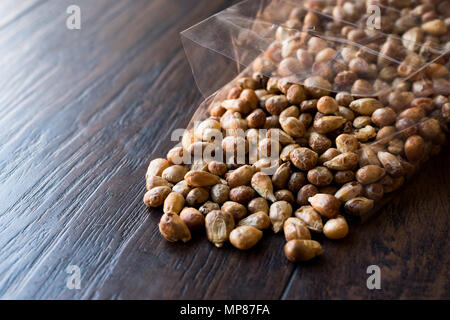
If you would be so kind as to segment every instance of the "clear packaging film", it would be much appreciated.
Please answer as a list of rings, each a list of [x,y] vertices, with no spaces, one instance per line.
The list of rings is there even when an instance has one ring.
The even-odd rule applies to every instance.
[[[193,145],[197,144],[202,152],[209,148],[213,155],[231,144],[236,150],[242,142],[245,155],[243,161],[230,164],[227,155],[220,156],[231,171],[243,164],[253,165],[258,170],[276,167],[269,173],[272,177],[280,167],[290,167],[290,174],[303,171],[306,184],[312,184],[315,192],[335,195],[341,202],[340,213],[361,217],[363,221],[388,201],[415,172],[420,165],[446,147],[450,109],[449,59],[450,55],[450,5],[448,1],[334,0],[287,1],[283,0],[247,0],[216,14],[181,33],[182,42],[196,82],[205,99],[194,114],[180,145],[189,157],[193,154]],[[264,155],[259,154],[262,140],[278,140],[276,157],[264,165]],[[310,203],[302,203],[297,188],[290,189],[286,183],[274,183],[274,191],[291,189],[294,210]],[[311,149],[317,156],[311,167],[298,151],[300,159],[293,159],[293,149]],[[207,133],[218,128],[220,137]],[[256,146],[256,154],[251,154],[249,144]],[[279,198],[289,200],[289,196],[281,192]],[[201,168],[197,159],[192,165]]]
[[[418,166],[445,147],[449,118],[448,98],[450,94],[449,67],[450,36],[447,30],[450,18],[450,9],[446,1],[328,1],[324,0],[296,1],[274,0],[247,0],[225,10],[182,32],[182,41],[197,84],[205,98],[187,127],[192,130],[195,124],[209,117],[223,117],[222,111],[239,109],[222,103],[238,98],[243,89],[253,89],[259,99],[257,107],[263,110],[268,118],[280,118],[280,111],[267,110],[266,103],[270,97],[284,95],[288,101],[280,110],[292,107],[292,116],[300,118],[303,113],[310,113],[314,119],[304,120],[311,125],[301,137],[292,137],[299,146],[311,148],[320,156],[329,148],[337,148],[334,139],[343,132],[358,139],[358,168],[368,165],[377,165],[384,169],[384,177],[369,184],[361,194],[373,193],[373,209],[367,210],[354,209],[354,214],[367,217],[380,208],[405,181],[414,174]],[[338,110],[330,115],[343,117],[343,124],[336,130],[321,132],[319,137],[327,147],[322,148],[313,131],[314,125],[323,114],[317,111],[317,101],[323,96],[333,96],[339,104]],[[295,84],[301,85],[305,94],[297,99],[289,97],[289,88]],[[327,190],[338,189],[343,185],[331,183]],[[251,108],[241,113],[243,119],[252,112]],[[375,103],[366,110],[365,103]],[[282,143],[279,152],[287,145]],[[338,172],[329,166],[334,175]],[[317,146],[310,146],[317,139]],[[271,129],[267,123],[263,128]]]

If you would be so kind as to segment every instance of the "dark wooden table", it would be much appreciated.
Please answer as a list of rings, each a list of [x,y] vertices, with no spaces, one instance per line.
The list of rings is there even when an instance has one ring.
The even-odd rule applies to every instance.
[[[240,252],[228,246],[218,250],[199,234],[188,244],[175,244],[164,241],[158,232],[159,210],[148,211],[143,204],[144,176],[149,160],[169,151],[171,130],[185,126],[202,98],[196,87],[180,41],[179,32],[230,5],[229,1],[191,0],[79,0],[75,1],[3,0],[0,4],[0,292],[0,298],[63,299],[179,299],[229,298],[240,299],[274,299],[359,298],[366,299],[433,298],[450,298],[449,273],[448,217],[450,205],[450,152],[446,151],[426,165],[417,178],[374,218],[363,224],[354,225],[348,238],[338,242],[323,241],[325,254],[317,260],[296,266],[286,260],[282,250],[285,241],[281,235],[269,235],[250,252]],[[72,2],[81,6],[82,30],[76,31],[66,29],[66,9]],[[369,265],[378,265],[381,269],[381,290],[369,290],[366,285]],[[79,266],[81,273],[81,290],[71,290],[66,286],[68,265]]]

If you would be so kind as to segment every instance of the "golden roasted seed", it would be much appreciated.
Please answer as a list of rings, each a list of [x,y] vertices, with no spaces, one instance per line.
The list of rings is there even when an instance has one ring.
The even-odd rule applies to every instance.
[[[227,99],[222,102],[221,106],[227,110],[230,111],[234,112],[238,112],[242,114],[247,114],[252,110],[251,106],[248,102],[241,99]]]
[[[313,184],[317,186],[326,186],[332,183],[333,177],[332,173],[325,167],[319,166],[317,167],[312,169],[308,171],[307,176],[308,181]]]
[[[187,195],[186,198],[186,202],[189,206],[193,207],[197,207],[204,203],[208,200],[209,196],[209,192],[207,189],[200,187],[195,187],[197,188],[193,188]]]
[[[266,100],[265,105],[267,111],[272,115],[279,115],[288,105],[288,101],[285,95],[274,95]]]
[[[331,239],[341,239],[347,236],[349,229],[347,222],[343,216],[337,216],[339,217],[333,219],[329,219],[325,224],[323,230],[324,235],[328,238]]]
[[[337,150],[342,153],[351,152],[355,152],[357,151],[359,147],[359,143],[357,139],[353,136],[348,134],[340,134],[336,139],[335,141]]]
[[[289,217],[284,223],[284,224],[283,228],[286,241],[289,241],[295,239],[302,240],[309,240],[311,239],[311,235],[309,230],[306,226],[303,221],[295,217]]]
[[[299,191],[301,187],[303,187],[306,183],[306,177],[304,173],[302,172],[296,172],[292,173],[288,181],[288,189],[295,194]]]
[[[175,192],[171,192],[166,198],[164,202],[163,212],[166,213],[173,213],[177,214],[181,211],[184,206],[185,201],[184,197],[180,194]]]
[[[267,213],[262,211],[258,211],[244,218],[239,221],[238,226],[251,226],[256,228],[260,230],[264,230],[269,228],[271,224],[271,223],[270,219]]]
[[[266,116],[265,112],[261,109],[257,109],[255,110],[247,116],[246,120],[249,128],[263,128],[266,122]]]
[[[315,130],[319,133],[324,134],[326,134],[338,129],[347,121],[346,119],[340,116],[324,116],[315,120],[313,125]]]
[[[345,202],[353,198],[357,197],[361,195],[363,191],[363,186],[359,183],[355,181],[353,181],[345,184],[335,193],[335,197],[340,200],[340,201]]]
[[[167,160],[172,164],[184,164],[184,151],[183,147],[173,147],[167,154]]]
[[[204,215],[198,210],[194,208],[186,207],[184,207],[179,216],[189,229],[192,232],[199,230],[204,227],[205,222]]]
[[[262,237],[263,233],[258,229],[252,226],[244,225],[243,226],[239,226],[233,230],[231,232],[229,236],[230,243],[235,247],[241,250],[247,250],[251,248],[257,244]]]
[[[240,186],[233,188],[230,190],[229,197],[231,201],[234,201],[240,203],[247,203],[252,199],[255,197],[256,193],[254,189],[248,186]]]
[[[352,123],[352,124],[354,128],[360,129],[366,126],[371,124],[372,122],[371,117],[367,116],[359,116],[355,118],[354,119]]]
[[[288,202],[284,201],[278,201],[276,202],[275,202],[270,206],[269,215],[272,224],[272,228],[275,233],[278,233],[283,227],[284,223],[288,218],[292,216],[292,207]]]
[[[225,242],[228,241],[230,233],[234,228],[235,224],[234,219],[231,213],[224,211],[219,210],[215,210],[208,213],[205,219],[205,224],[207,236],[210,241],[215,244],[216,247],[222,247]]]
[[[330,169],[337,170],[353,170],[357,167],[358,163],[358,156],[356,153],[352,152],[345,152],[324,163],[323,165],[328,168]]]
[[[284,251],[287,258],[289,260],[292,262],[301,262],[310,260],[315,257],[323,253],[322,247],[319,242],[312,240],[301,240],[295,239],[287,242],[284,248]]]
[[[164,186],[157,186],[146,192],[143,200],[145,205],[152,207],[157,207],[162,205],[167,197],[171,191],[170,187]]]
[[[228,200],[229,198],[229,192],[230,190],[228,186],[222,183],[214,185],[211,189],[210,193],[211,195],[211,199],[216,203],[221,204]]]
[[[208,141],[213,140],[218,137],[221,137],[221,127],[220,122],[211,118],[209,118],[199,123],[194,129],[194,136],[198,139],[204,141]]]
[[[183,179],[188,170],[187,167],[180,165],[172,165],[164,170],[162,173],[162,177],[168,181],[172,183],[177,183]]]
[[[358,154],[359,164],[360,167],[363,167],[367,165],[376,165],[381,166],[381,164],[376,154],[372,149],[372,148],[368,146],[364,146],[358,150]]]
[[[318,164],[323,165],[323,163],[332,159],[341,153],[335,148],[330,148],[324,152],[319,158],[318,160]]]
[[[314,168],[317,162],[318,158],[318,154],[315,152],[307,148],[298,148],[293,150],[290,154],[290,159],[291,161],[298,169],[303,170],[309,170]]]
[[[376,132],[375,128],[369,125],[366,125],[366,126],[356,131],[354,134],[357,139],[364,142],[372,138],[376,137]]]
[[[226,201],[222,206],[221,211],[228,213],[232,215],[235,221],[238,221],[247,215],[247,211],[246,207],[239,203],[232,201]]]
[[[166,159],[158,158],[151,161],[147,170],[146,174],[146,178],[148,178],[152,176],[161,176],[162,172],[171,165],[170,164]]]
[[[146,188],[147,190],[151,190],[152,188],[160,186],[164,186],[171,187],[172,185],[163,178],[159,176],[149,176],[146,180]]]
[[[259,195],[265,199],[275,202],[277,200],[276,199],[273,193],[273,187],[272,182],[269,176],[264,173],[260,172],[256,172],[251,179],[251,185],[253,188]]]
[[[186,197],[188,194],[192,189],[192,188],[188,186],[185,180],[183,180],[179,182],[172,187],[172,191],[175,192],[179,193],[183,195],[183,197]]]
[[[298,105],[303,101],[306,99],[306,93],[304,89],[301,85],[296,84],[292,84],[287,91],[286,95],[287,101],[288,99],[289,104]]]
[[[353,171],[349,170],[346,170],[342,171],[337,171],[334,175],[334,180],[333,178],[334,183],[338,185],[342,185],[348,182],[353,181],[355,177],[355,173]]]
[[[344,206],[346,212],[352,215],[358,216],[362,216],[368,213],[373,209],[374,205],[374,201],[370,199],[363,197],[357,197],[347,201]]]
[[[377,165],[366,165],[358,170],[356,173],[356,178],[358,182],[365,185],[373,183],[383,178],[386,172],[385,169],[384,169]]]
[[[229,173],[226,177],[226,179],[230,188],[232,188],[243,185],[247,185],[251,181],[253,173],[255,172],[255,170],[252,166],[248,165],[244,165]]]
[[[293,137],[301,137],[303,136],[305,132],[305,128],[303,122],[298,119],[298,118],[293,117],[289,117],[282,121],[280,122],[282,129],[287,133]]]
[[[292,204],[293,202],[294,204],[294,197],[291,191],[286,189],[280,189],[282,190],[278,190],[274,193],[276,200],[277,201],[281,201],[283,200]]]
[[[197,170],[193,171],[190,171],[186,174],[184,178],[188,185],[194,187],[202,187],[214,185],[220,183],[221,183],[221,179],[217,176],[211,173],[203,171]]]
[[[381,103],[376,99],[372,98],[363,98],[352,101],[349,106],[352,110],[362,115],[371,116],[374,111],[379,108],[383,107]]]
[[[319,233],[323,231],[323,224],[322,219],[318,212],[314,210],[315,209],[311,206],[307,205],[306,206],[302,206],[298,209],[295,212],[295,216],[302,221],[306,226],[310,230],[315,232],[319,232]]]
[[[371,199],[375,201],[378,201],[382,199],[384,194],[384,189],[382,184],[380,183],[374,183],[365,186],[363,194],[366,198]]]
[[[319,99],[317,103],[317,107],[318,111],[324,114],[332,114],[338,111],[338,104],[335,99],[329,96],[324,96]]]
[[[288,134],[280,129],[274,128],[272,128],[268,130],[266,136],[267,139],[273,139],[277,141],[279,141],[279,143],[283,145],[294,144],[295,142],[295,140]]]
[[[406,141],[404,145],[404,148],[405,154],[408,160],[412,162],[416,162],[420,160],[421,160],[424,155],[425,146],[425,142],[423,138],[422,137],[418,135],[413,135],[415,136],[410,136]]]
[[[249,144],[245,137],[241,136],[229,135],[222,140],[222,147],[225,152],[233,155],[237,153],[241,154],[245,154],[248,152],[249,148]]]
[[[248,205],[248,209],[250,213],[263,212],[267,214],[268,216],[269,211],[269,207],[266,199],[262,198],[263,197],[259,197],[251,200]]]
[[[208,171],[213,174],[218,176],[222,176],[226,173],[227,169],[227,167],[225,163],[216,161],[210,161],[208,165]]]
[[[191,234],[188,227],[185,223],[176,213],[169,212],[164,214],[161,218],[159,225],[159,230],[165,239],[171,242],[181,241],[186,242],[191,239]]]
[[[375,110],[372,115],[371,118],[372,122],[376,125],[380,127],[388,126],[394,123],[396,119],[397,114],[396,113],[393,109],[389,107],[384,107],[386,108],[380,108]]]
[[[341,204],[339,200],[332,195],[319,193],[307,199],[312,206],[312,207],[322,215],[328,218],[332,218],[336,217],[339,213],[339,209]]]
[[[288,181],[292,173],[292,169],[290,168],[290,164],[288,161],[287,163],[283,163],[276,171],[273,175],[272,178],[272,182],[274,187],[278,189],[282,189],[287,186]]]
[[[312,132],[309,136],[308,143],[312,150],[320,154],[324,152],[330,148],[332,144],[331,140],[325,135],[316,132]]]
[[[214,210],[220,210],[220,208],[219,204],[211,201],[207,201],[200,207],[198,211],[204,215],[206,216],[208,213]]]
[[[311,184],[306,184],[308,185],[305,185],[298,191],[296,200],[297,204],[302,205],[307,205],[309,204],[308,199],[313,196],[319,192],[316,186],[315,186]]]
[[[290,153],[295,149],[300,147],[300,145],[296,144],[288,144],[290,145],[286,145],[282,150],[280,154],[280,159],[285,162],[289,161],[290,159]]]
[[[398,158],[392,154],[388,152],[378,152],[377,154],[378,158],[386,171],[390,175],[395,178],[404,175],[404,170],[402,165]]]

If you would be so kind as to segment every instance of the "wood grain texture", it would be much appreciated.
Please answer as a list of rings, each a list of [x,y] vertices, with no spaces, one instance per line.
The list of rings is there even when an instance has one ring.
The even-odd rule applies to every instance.
[[[202,97],[197,90],[180,42],[179,32],[230,5],[231,1],[125,0],[77,0],[82,12],[82,30],[70,31],[65,27],[66,9],[73,1],[21,1],[18,7],[13,0],[0,3],[0,177],[0,297],[6,299],[18,298],[39,299],[139,299],[184,298],[188,299],[219,298],[252,299],[369,298],[449,298],[447,235],[450,192],[449,151],[433,160],[417,178],[374,218],[361,225],[355,225],[349,238],[338,242],[324,241],[325,255],[317,260],[297,266],[287,262],[282,251],[284,240],[282,236],[268,234],[253,251],[239,252],[229,247],[217,250],[200,234],[187,244],[174,244],[164,241],[158,232],[159,210],[148,211],[142,203],[145,170],[150,159],[163,155],[171,148],[170,137],[172,129],[185,127]],[[374,292],[366,288],[366,267],[373,263],[382,268],[382,290]],[[82,273],[81,290],[69,290],[66,286],[66,267],[71,264],[79,265]]]

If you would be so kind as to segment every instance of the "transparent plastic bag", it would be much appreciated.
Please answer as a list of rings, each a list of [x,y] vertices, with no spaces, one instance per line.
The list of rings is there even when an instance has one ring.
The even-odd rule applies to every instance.
[[[312,146],[311,135],[318,132],[323,141],[330,141],[328,148],[336,148],[336,137],[344,133],[357,138],[358,149],[350,151],[358,155],[358,164],[353,168],[341,170],[331,166],[326,168],[333,176],[332,183],[316,186],[320,192],[331,193],[342,188],[342,183],[335,183],[337,171],[352,171],[356,174],[350,181],[356,181],[362,188],[360,192],[355,191],[357,200],[348,199],[343,202],[347,212],[367,218],[386,202],[391,194],[401,186],[429,156],[436,154],[444,147],[448,136],[450,83],[449,76],[450,36],[448,30],[450,12],[436,1],[406,3],[402,1],[355,1],[311,0],[307,1],[265,0],[247,0],[225,10],[182,32],[182,41],[198,87],[205,98],[190,122],[187,130],[195,131],[197,124],[210,117],[222,122],[225,111],[240,112],[242,129],[252,129],[247,116],[260,108],[267,118],[278,119],[279,124],[263,125],[256,129],[284,128],[279,113],[293,106],[290,116],[299,119],[303,113],[311,115],[309,125],[303,122],[305,132],[291,138],[301,147],[311,148],[320,157],[324,152],[321,148]],[[377,165],[383,170],[383,176],[369,183],[358,180],[358,170],[367,165]],[[324,114],[317,111],[317,100],[324,96],[332,96],[339,104],[338,110]],[[337,129],[326,132],[319,130],[319,119],[324,116],[341,117],[343,123]],[[239,95],[246,89],[252,90],[258,98],[257,104],[252,107],[229,102],[243,98]],[[285,96],[281,100],[288,100],[279,110],[268,110],[267,100],[275,96]],[[289,89],[298,84],[304,96],[289,98]],[[370,209],[357,207],[368,199]],[[215,141],[214,151],[222,148],[221,141]],[[279,150],[282,154],[287,144],[281,142]],[[298,167],[292,166],[293,170],[300,171]],[[316,166],[325,166],[319,161]],[[242,138],[248,139],[246,132]]]

